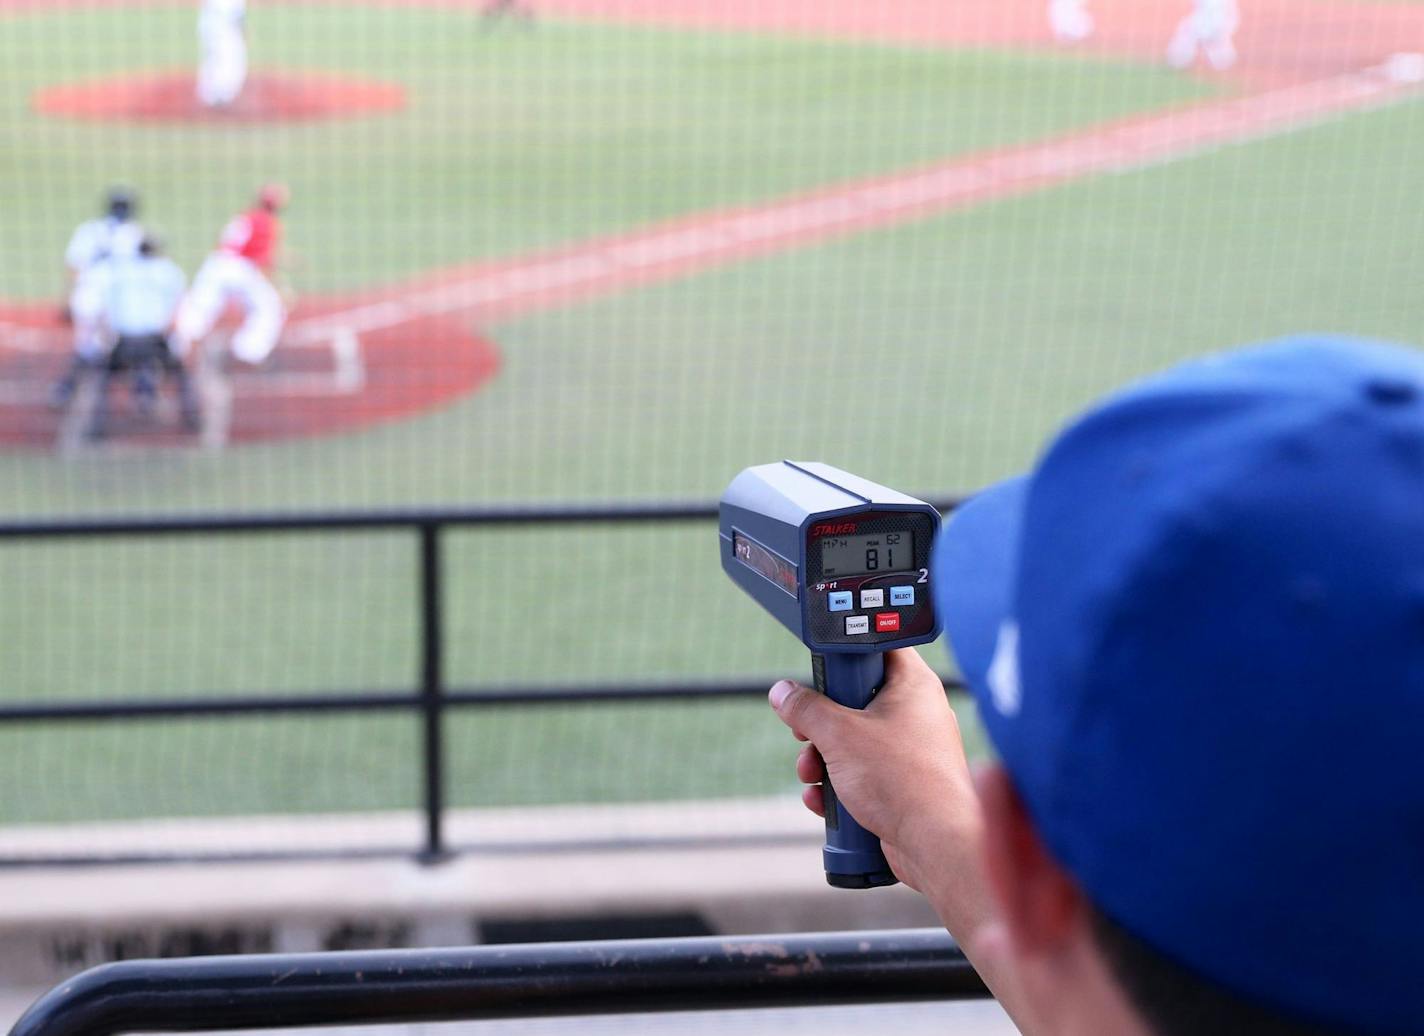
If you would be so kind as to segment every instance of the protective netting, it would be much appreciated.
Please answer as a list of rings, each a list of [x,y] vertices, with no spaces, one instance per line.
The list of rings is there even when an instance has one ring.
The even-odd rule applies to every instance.
[[[1094,396],[1176,359],[1278,334],[1313,329],[1418,339],[1424,4],[1308,0],[955,0],[514,0],[272,0],[185,2],[0,0],[0,516],[27,519],[683,499],[711,501],[742,466],[785,457],[821,459],[922,496],[962,493],[1023,468],[1056,425]],[[394,531],[0,543],[1,705],[407,692],[417,687],[421,666],[416,538]],[[806,673],[804,650],[725,582],[708,524],[462,530],[445,534],[445,678],[452,689],[737,681]],[[419,717],[394,711],[0,725],[0,825],[408,810],[421,798]],[[784,795],[793,791],[790,738],[759,703],[720,701],[464,709],[449,716],[447,797],[459,807]],[[204,844],[231,849],[262,823],[249,819]],[[187,286],[155,286],[166,254]]]

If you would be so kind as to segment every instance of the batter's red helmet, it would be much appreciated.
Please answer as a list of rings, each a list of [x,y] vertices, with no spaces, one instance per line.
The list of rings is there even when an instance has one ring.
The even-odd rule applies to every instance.
[[[261,188],[258,195],[258,201],[261,206],[272,211],[280,210],[286,206],[290,197],[290,192],[285,185],[278,183],[268,183]]]

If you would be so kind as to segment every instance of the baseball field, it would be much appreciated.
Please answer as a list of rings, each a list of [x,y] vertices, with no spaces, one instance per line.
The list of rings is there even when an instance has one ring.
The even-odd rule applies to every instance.
[[[1228,72],[1169,70],[1160,54],[1185,2],[1122,0],[1094,4],[1099,34],[1079,47],[1055,45],[1036,0],[821,0],[536,0],[533,20],[482,18],[479,5],[448,0],[252,0],[248,21],[254,79],[248,107],[209,117],[189,103],[196,9],[190,3],[0,0],[0,514],[23,517],[714,498],[741,466],[786,457],[822,459],[917,494],[963,493],[1024,467],[1056,424],[1097,394],[1177,359],[1284,333],[1320,329],[1423,342],[1424,88],[1410,55],[1424,50],[1424,5],[1338,0],[1242,0],[1241,65]],[[414,541],[398,534],[0,544],[0,699],[12,701],[409,689],[418,667]],[[201,448],[165,433],[69,451],[45,395],[67,361],[68,333],[56,323],[66,237],[116,181],[141,191],[142,214],[191,276],[227,218],[269,179],[291,185],[284,277],[297,300],[271,370],[233,378],[232,412]],[[803,651],[724,581],[708,526],[457,533],[449,540],[447,677],[458,687],[802,675]],[[316,717],[0,728],[0,822],[408,807],[418,795],[415,719]],[[450,799],[464,806],[789,792],[794,745],[761,704],[720,703],[478,711],[452,720]]]

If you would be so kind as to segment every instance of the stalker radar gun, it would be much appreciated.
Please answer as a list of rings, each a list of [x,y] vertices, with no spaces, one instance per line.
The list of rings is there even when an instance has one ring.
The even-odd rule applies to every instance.
[[[884,681],[884,651],[933,641],[940,632],[929,591],[929,555],[941,518],[931,505],[822,463],[788,461],[748,468],[735,478],[721,499],[719,512],[721,560],[726,574],[811,649],[814,688],[844,706],[863,710],[871,701]],[[826,812],[826,841],[822,856],[829,885],[843,888],[869,888],[897,883],[875,836],[860,826],[837,799],[829,779],[823,783]]]

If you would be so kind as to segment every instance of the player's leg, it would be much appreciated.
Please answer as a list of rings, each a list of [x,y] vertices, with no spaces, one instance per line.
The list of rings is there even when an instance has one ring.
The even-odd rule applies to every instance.
[[[1051,29],[1059,40],[1065,42],[1080,42],[1091,36],[1094,29],[1094,21],[1086,6],[1086,0],[1049,0],[1048,15]]]
[[[1182,70],[1192,67],[1196,61],[1200,39],[1199,20],[1199,5],[1194,3],[1192,8],[1180,21],[1169,42],[1167,50],[1167,61],[1172,67]]]
[[[218,31],[210,17],[202,15],[199,24],[199,64],[196,87],[196,91],[199,102],[204,106],[213,107],[219,104],[218,84],[216,80],[217,64],[220,59],[218,43]]]
[[[50,404],[55,409],[62,409],[70,403],[81,381],[91,373],[99,371],[107,356],[102,317],[102,300],[82,279],[72,294],[69,305],[73,336],[73,354],[70,366],[51,391]]]
[[[167,377],[173,380],[178,396],[181,420],[184,428],[192,432],[198,431],[201,425],[199,400],[194,383],[185,365],[174,350],[171,339],[167,336],[160,336],[158,343],[158,356]]]
[[[125,361],[130,372],[132,396],[137,409],[144,418],[152,418],[157,409],[159,387],[167,348],[165,340],[159,334],[134,337],[130,342],[128,355]]]
[[[247,310],[245,319],[232,340],[232,353],[236,359],[254,366],[262,364],[270,355],[276,346],[286,319],[285,310],[280,295],[267,278],[252,267],[242,291]]]
[[[232,81],[232,100],[236,101],[241,95],[246,86],[249,73],[249,58],[247,38],[244,32],[240,31],[234,34],[236,38],[233,58]]]
[[[89,424],[86,433],[87,437],[94,440],[106,438],[108,432],[110,391],[114,378],[126,368],[130,349],[130,339],[120,336],[109,351],[106,362],[102,365],[97,389]]]
[[[65,372],[52,388],[49,400],[50,407],[57,411],[65,409],[73,399],[82,381],[101,369],[102,362],[76,352],[72,357],[69,365]]]
[[[215,71],[215,89],[221,105],[231,105],[237,101],[245,85],[248,72],[248,61],[246,40],[242,30],[230,26],[221,35],[219,59]]]
[[[1199,0],[1203,23],[1201,27],[1203,52],[1210,65],[1216,70],[1224,71],[1234,67],[1238,59],[1234,38],[1239,24],[1239,11],[1235,0]]]
[[[181,358],[186,358],[190,351],[211,333],[226,304],[228,289],[224,272],[225,264],[221,256],[214,255],[204,262],[178,309],[173,340],[174,352]]]
[[[214,35],[210,78],[211,92],[211,105],[218,107],[229,105],[233,98],[232,86],[233,68],[231,32],[225,29]]]

